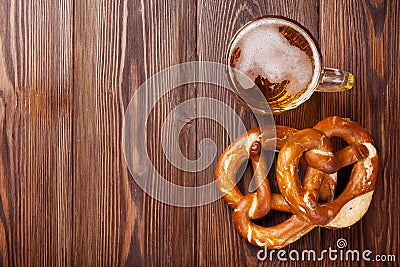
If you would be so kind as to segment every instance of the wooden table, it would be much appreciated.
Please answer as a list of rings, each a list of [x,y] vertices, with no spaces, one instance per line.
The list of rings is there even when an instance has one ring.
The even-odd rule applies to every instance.
[[[274,260],[257,261],[258,250],[237,235],[231,220],[232,212],[222,200],[198,207],[182,208],[163,204],[145,193],[135,182],[126,166],[121,141],[124,112],[131,98],[142,83],[159,71],[179,63],[200,60],[223,62],[228,41],[239,27],[251,19],[268,14],[282,15],[297,20],[309,29],[320,44],[325,65],[351,71],[356,80],[353,90],[334,94],[317,93],[305,104],[295,110],[276,117],[276,123],[300,129],[310,127],[323,118],[334,115],[350,118],[366,127],[374,139],[380,155],[380,170],[372,203],[368,212],[360,222],[348,229],[337,230],[317,229],[287,248],[286,251],[312,249],[319,252],[330,247],[335,248],[338,238],[347,239],[347,249],[371,250],[374,254],[393,254],[399,262],[399,183],[400,133],[399,119],[400,0],[333,1],[328,0],[288,1],[199,1],[89,0],[29,1],[5,0],[0,2],[0,265],[67,265],[90,266],[119,265],[140,266],[247,266],[276,264],[294,266],[299,262]],[[165,118],[175,106],[189,99],[204,96],[224,101],[238,112],[247,126],[255,126],[250,113],[239,105],[227,90],[210,85],[189,84],[176,89],[159,101],[148,120],[149,144],[154,166],[171,182],[182,185],[195,186],[213,182],[216,159],[206,170],[186,173],[170,165],[162,155],[157,135]],[[230,142],[222,126],[210,120],[197,118],[195,108],[188,110],[179,139],[180,148],[186,157],[193,160],[200,156],[199,142],[205,138],[214,139],[218,156]],[[306,262],[314,266],[371,265],[367,262],[330,261],[326,258],[319,262]]]

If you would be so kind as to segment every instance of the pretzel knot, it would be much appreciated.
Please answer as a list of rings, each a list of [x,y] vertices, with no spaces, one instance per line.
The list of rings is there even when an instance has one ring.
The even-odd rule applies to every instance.
[[[377,175],[378,157],[372,139],[366,130],[358,124],[349,120],[336,117],[329,117],[319,122],[314,128],[300,131],[284,126],[276,126],[276,132],[271,131],[271,128],[262,127],[253,129],[244,134],[234,141],[222,154],[217,165],[216,174],[218,188],[228,205],[234,209],[233,216],[233,222],[240,235],[254,245],[261,247],[278,248],[285,246],[299,239],[317,226],[332,228],[342,228],[350,226],[360,220],[367,210],[371,201]],[[244,196],[235,185],[236,175],[239,167],[250,157],[256,182],[258,186],[256,192]],[[273,194],[270,189],[267,166],[263,150],[274,149],[274,143],[279,151],[276,166],[276,177],[281,194]],[[269,227],[258,226],[249,220],[264,217],[271,209],[294,214],[289,219],[277,225]],[[339,196],[335,197],[337,171],[343,167],[354,164],[349,181],[344,190]],[[329,140],[333,136],[342,137],[349,145],[334,154]],[[298,173],[299,163],[306,172],[301,182]]]

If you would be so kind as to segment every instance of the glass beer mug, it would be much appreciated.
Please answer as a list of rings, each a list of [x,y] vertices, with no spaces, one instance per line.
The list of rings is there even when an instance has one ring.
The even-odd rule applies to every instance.
[[[310,98],[314,91],[335,92],[346,90],[352,88],[354,80],[352,73],[331,68],[324,68],[322,64],[322,57],[319,47],[309,31],[297,22],[281,16],[266,16],[261,18],[251,21],[240,28],[229,44],[226,57],[228,79],[235,94],[242,104],[251,106],[252,110],[262,114],[270,112],[277,114],[295,108]]]

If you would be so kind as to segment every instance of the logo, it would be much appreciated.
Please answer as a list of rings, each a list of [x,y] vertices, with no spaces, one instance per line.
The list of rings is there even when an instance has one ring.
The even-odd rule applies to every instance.
[[[347,248],[348,244],[346,239],[341,238],[336,241],[336,247],[330,247],[327,249],[322,249],[321,251],[317,251],[313,249],[306,249],[301,251],[297,250],[293,250],[287,251],[283,249],[275,250],[268,250],[267,248],[258,251],[257,255],[258,261],[267,261],[265,260],[274,261],[276,259],[280,261],[321,261],[325,260],[334,261],[359,262],[360,261],[375,262],[395,262],[397,257],[393,254],[376,254],[372,251],[367,249],[362,251],[355,249],[351,249]]]

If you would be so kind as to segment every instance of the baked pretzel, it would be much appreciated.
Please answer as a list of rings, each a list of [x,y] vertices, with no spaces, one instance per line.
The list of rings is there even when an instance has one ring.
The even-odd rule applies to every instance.
[[[260,247],[279,248],[287,245],[295,241],[316,227],[300,216],[294,215],[286,221],[275,226],[269,227],[260,227],[249,220],[264,217],[271,209],[284,212],[293,213],[281,194],[272,194],[270,190],[268,179],[265,179],[268,172],[264,155],[261,151],[261,147],[264,149],[274,149],[276,144],[276,149],[279,150],[290,136],[297,132],[297,130],[289,127],[281,126],[276,126],[276,137],[274,137],[275,132],[267,127],[256,128],[249,131],[238,138],[229,146],[221,156],[217,165],[217,169],[216,174],[218,187],[228,205],[234,209],[233,216],[234,224],[239,233],[251,243]],[[239,168],[249,157],[252,162],[256,184],[260,185],[256,192],[244,196],[236,186],[235,183],[236,174]],[[336,179],[335,175],[326,175],[325,184],[330,186],[321,187],[321,194],[324,194],[326,200],[333,199],[336,185]],[[311,184],[311,180],[306,182]]]
[[[336,117],[329,117],[320,122],[312,129],[306,129],[297,133],[288,140],[280,151],[277,162],[277,180],[279,188],[294,213],[300,216],[314,224],[331,228],[342,228],[350,226],[357,222],[366,212],[371,201],[377,175],[378,157],[372,139],[366,130],[358,124],[349,120]],[[301,186],[297,172],[299,162],[298,158],[306,151],[311,151],[303,154],[309,166],[305,177],[313,177],[317,189],[326,173],[334,173],[343,167],[354,163],[353,169],[348,184],[338,198],[328,203],[318,203],[316,188],[305,188]],[[334,154],[329,139],[334,136],[341,137],[350,145]]]
[[[238,138],[224,151],[219,160],[216,170],[217,186],[223,197],[230,207],[234,209],[233,216],[233,222],[240,235],[257,247],[279,248],[287,245],[297,240],[317,226],[324,226],[334,228],[346,227],[359,220],[366,211],[369,205],[364,205],[354,220],[350,218],[345,222],[342,216],[354,218],[354,215],[349,216],[351,211],[357,209],[354,204],[370,202],[376,177],[377,161],[376,151],[366,130],[357,124],[335,117],[330,117],[317,124],[314,128],[301,131],[283,126],[276,126],[276,133],[269,128],[263,127],[252,129]],[[258,186],[257,191],[244,196],[235,185],[236,175],[239,168],[250,157],[255,179]],[[274,149],[275,142],[277,150],[281,149],[278,157],[276,174],[281,194],[272,194],[267,176],[268,171],[262,149]],[[333,201],[336,185],[336,171],[342,167],[357,162],[354,167],[352,175],[353,183],[349,183],[342,195]],[[294,214],[287,220],[273,227],[264,227],[254,224],[249,220],[260,218],[266,215],[271,209]],[[333,154],[329,140],[333,136],[342,136],[351,146]],[[299,179],[297,172],[299,162],[306,171],[302,184]],[[352,188],[361,188],[362,194],[358,191],[352,196],[360,198],[356,202],[352,202],[351,193]],[[369,187],[355,185],[360,181],[366,183]],[[351,137],[347,136],[348,131],[354,131]],[[291,188],[295,188],[295,193],[291,193]],[[363,169],[361,165],[367,166],[367,170]],[[330,208],[324,212],[325,207]]]

